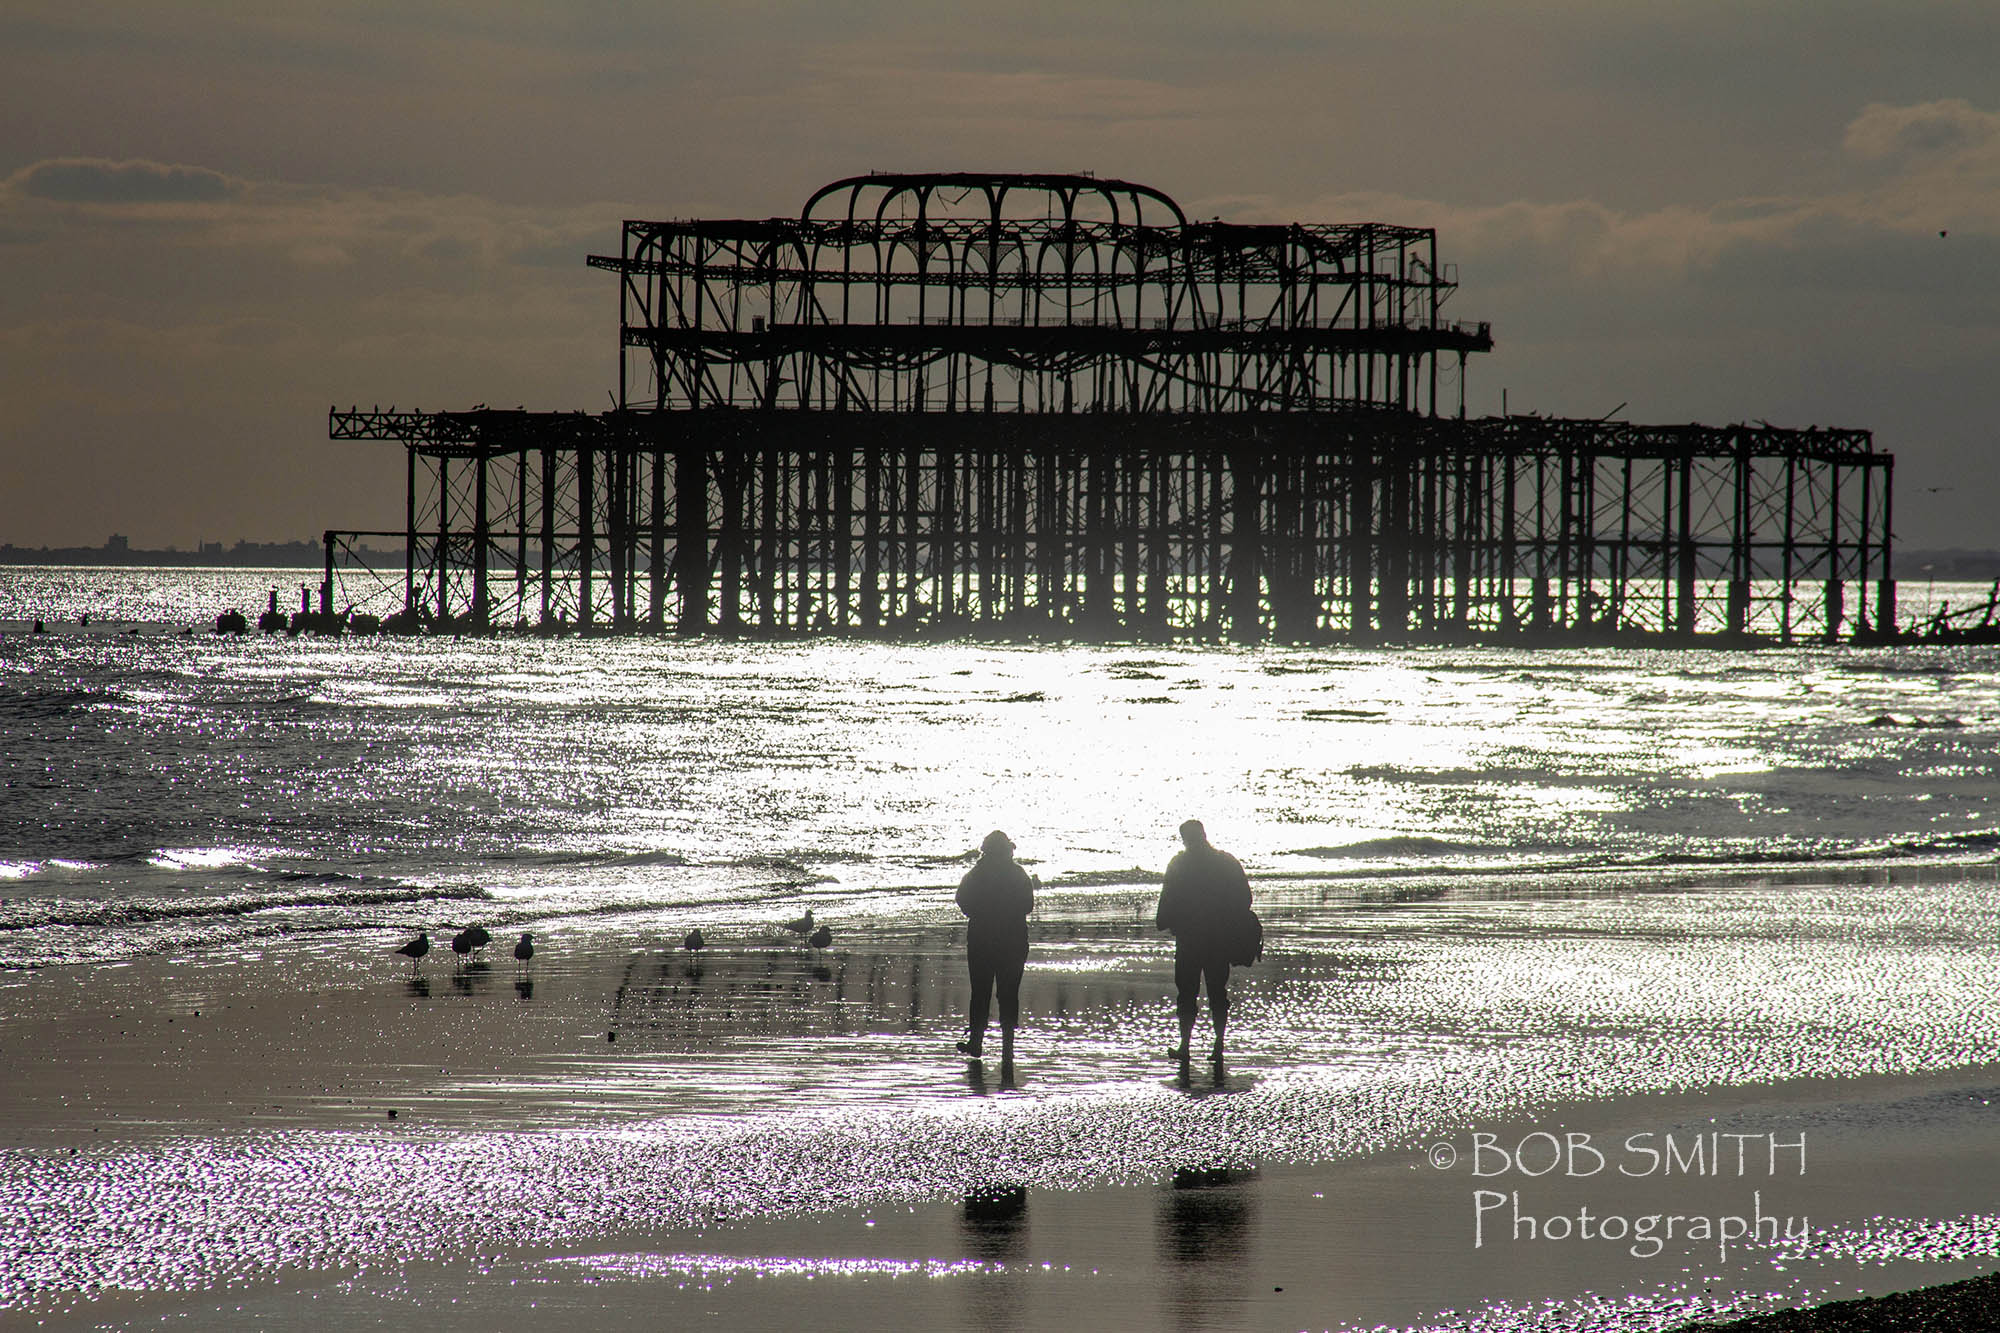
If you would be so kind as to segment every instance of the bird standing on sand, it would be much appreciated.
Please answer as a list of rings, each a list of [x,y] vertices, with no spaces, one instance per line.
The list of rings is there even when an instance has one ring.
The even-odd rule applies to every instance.
[[[427,932],[421,930],[419,935],[414,939],[398,947],[394,952],[409,957],[414,964],[425,956],[431,947]]]
[[[817,927],[809,937],[808,942],[817,950],[824,950],[829,947],[834,935],[829,927],[823,924]]]
[[[531,933],[524,932],[513,949],[513,955],[517,961],[525,965],[531,960],[535,952]]]
[[[475,925],[457,933],[451,943],[452,950],[462,958],[468,957],[474,950],[489,944],[492,936],[484,929]]]
[[[684,948],[689,951],[698,951],[705,947],[705,940],[699,927],[689,930],[683,941]]]
[[[810,935],[814,929],[814,918],[812,910],[808,908],[802,917],[785,925],[785,929],[795,934],[803,936]]]

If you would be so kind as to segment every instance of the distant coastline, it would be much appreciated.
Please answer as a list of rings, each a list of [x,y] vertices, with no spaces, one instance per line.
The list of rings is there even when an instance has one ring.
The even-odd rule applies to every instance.
[[[30,548],[0,543],[0,565],[57,565],[306,568],[319,568],[324,562],[324,545],[311,541],[267,542],[239,540],[232,545],[204,542],[191,552],[171,547],[159,550],[132,547],[124,536],[114,535],[100,547],[52,547]],[[360,547],[359,555],[386,563],[400,563],[403,552]]]
[[[100,547],[24,547],[0,543],[0,565],[59,565],[316,568],[324,563],[324,546],[317,541],[202,543],[194,550],[133,548],[125,537],[114,534]],[[1895,553],[1896,577],[1904,583],[2000,580],[2000,550],[1956,548],[1902,549]],[[384,567],[400,564],[403,554],[399,549],[344,548],[346,562],[357,554],[367,561]]]

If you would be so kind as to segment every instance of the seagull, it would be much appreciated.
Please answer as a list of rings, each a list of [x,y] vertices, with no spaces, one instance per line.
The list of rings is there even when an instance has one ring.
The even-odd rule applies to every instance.
[[[402,945],[394,951],[410,958],[414,964],[425,956],[431,947],[427,932],[421,931],[416,938]]]
[[[455,935],[451,943],[452,950],[462,957],[467,957],[476,949],[490,943],[491,937],[487,931],[476,925],[467,928]]]
[[[535,952],[531,933],[524,932],[512,951],[515,959],[523,964],[527,964],[532,958]]]
[[[684,948],[690,951],[698,951],[705,947],[705,940],[700,928],[694,928],[688,932],[683,941]]]
[[[807,941],[817,950],[823,950],[829,947],[833,938],[833,934],[829,926],[822,924],[815,929]]]
[[[784,928],[792,933],[803,936],[811,934],[814,928],[814,918],[812,910],[809,908],[802,917],[795,921],[786,924]]]

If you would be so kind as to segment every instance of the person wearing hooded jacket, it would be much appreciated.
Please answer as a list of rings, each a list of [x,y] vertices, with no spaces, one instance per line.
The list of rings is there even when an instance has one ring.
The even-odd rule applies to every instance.
[[[981,1058],[991,1005],[996,993],[999,1004],[1003,1063],[1011,1063],[1019,1008],[1019,988],[1029,948],[1027,918],[1034,901],[1034,881],[1013,857],[1015,845],[1003,831],[993,830],[982,842],[980,858],[962,879],[956,894],[957,905],[967,918],[967,954],[971,985],[967,1038],[958,1043],[958,1050],[975,1059]]]
[[[1191,1034],[1198,1015],[1201,989],[1205,981],[1214,1040],[1211,1060],[1221,1068],[1228,1010],[1227,973],[1240,950],[1243,920],[1250,915],[1251,891],[1244,871],[1235,857],[1211,845],[1200,820],[1188,819],[1179,828],[1185,848],[1171,859],[1166,871],[1156,915],[1156,928],[1173,933],[1176,943],[1174,971],[1179,1042],[1168,1054],[1185,1068],[1190,1058]]]

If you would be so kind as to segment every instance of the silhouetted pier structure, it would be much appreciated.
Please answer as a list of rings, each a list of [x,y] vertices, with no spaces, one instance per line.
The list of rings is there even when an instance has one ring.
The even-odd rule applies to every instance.
[[[825,186],[794,219],[626,223],[621,254],[589,260],[619,276],[621,313],[618,407],[605,413],[333,411],[334,439],[400,441],[407,457],[406,529],[399,533],[328,533],[323,611],[357,572],[345,561],[360,537],[402,537],[401,626],[746,634],[986,634],[1074,638],[1441,641],[1519,635],[1847,639],[1894,626],[1890,458],[1863,431],[1463,416],[1466,357],[1492,348],[1490,328],[1442,317],[1457,282],[1429,230],[1381,225],[1250,225],[1192,220],[1156,190],[1087,176],[872,175]]]

